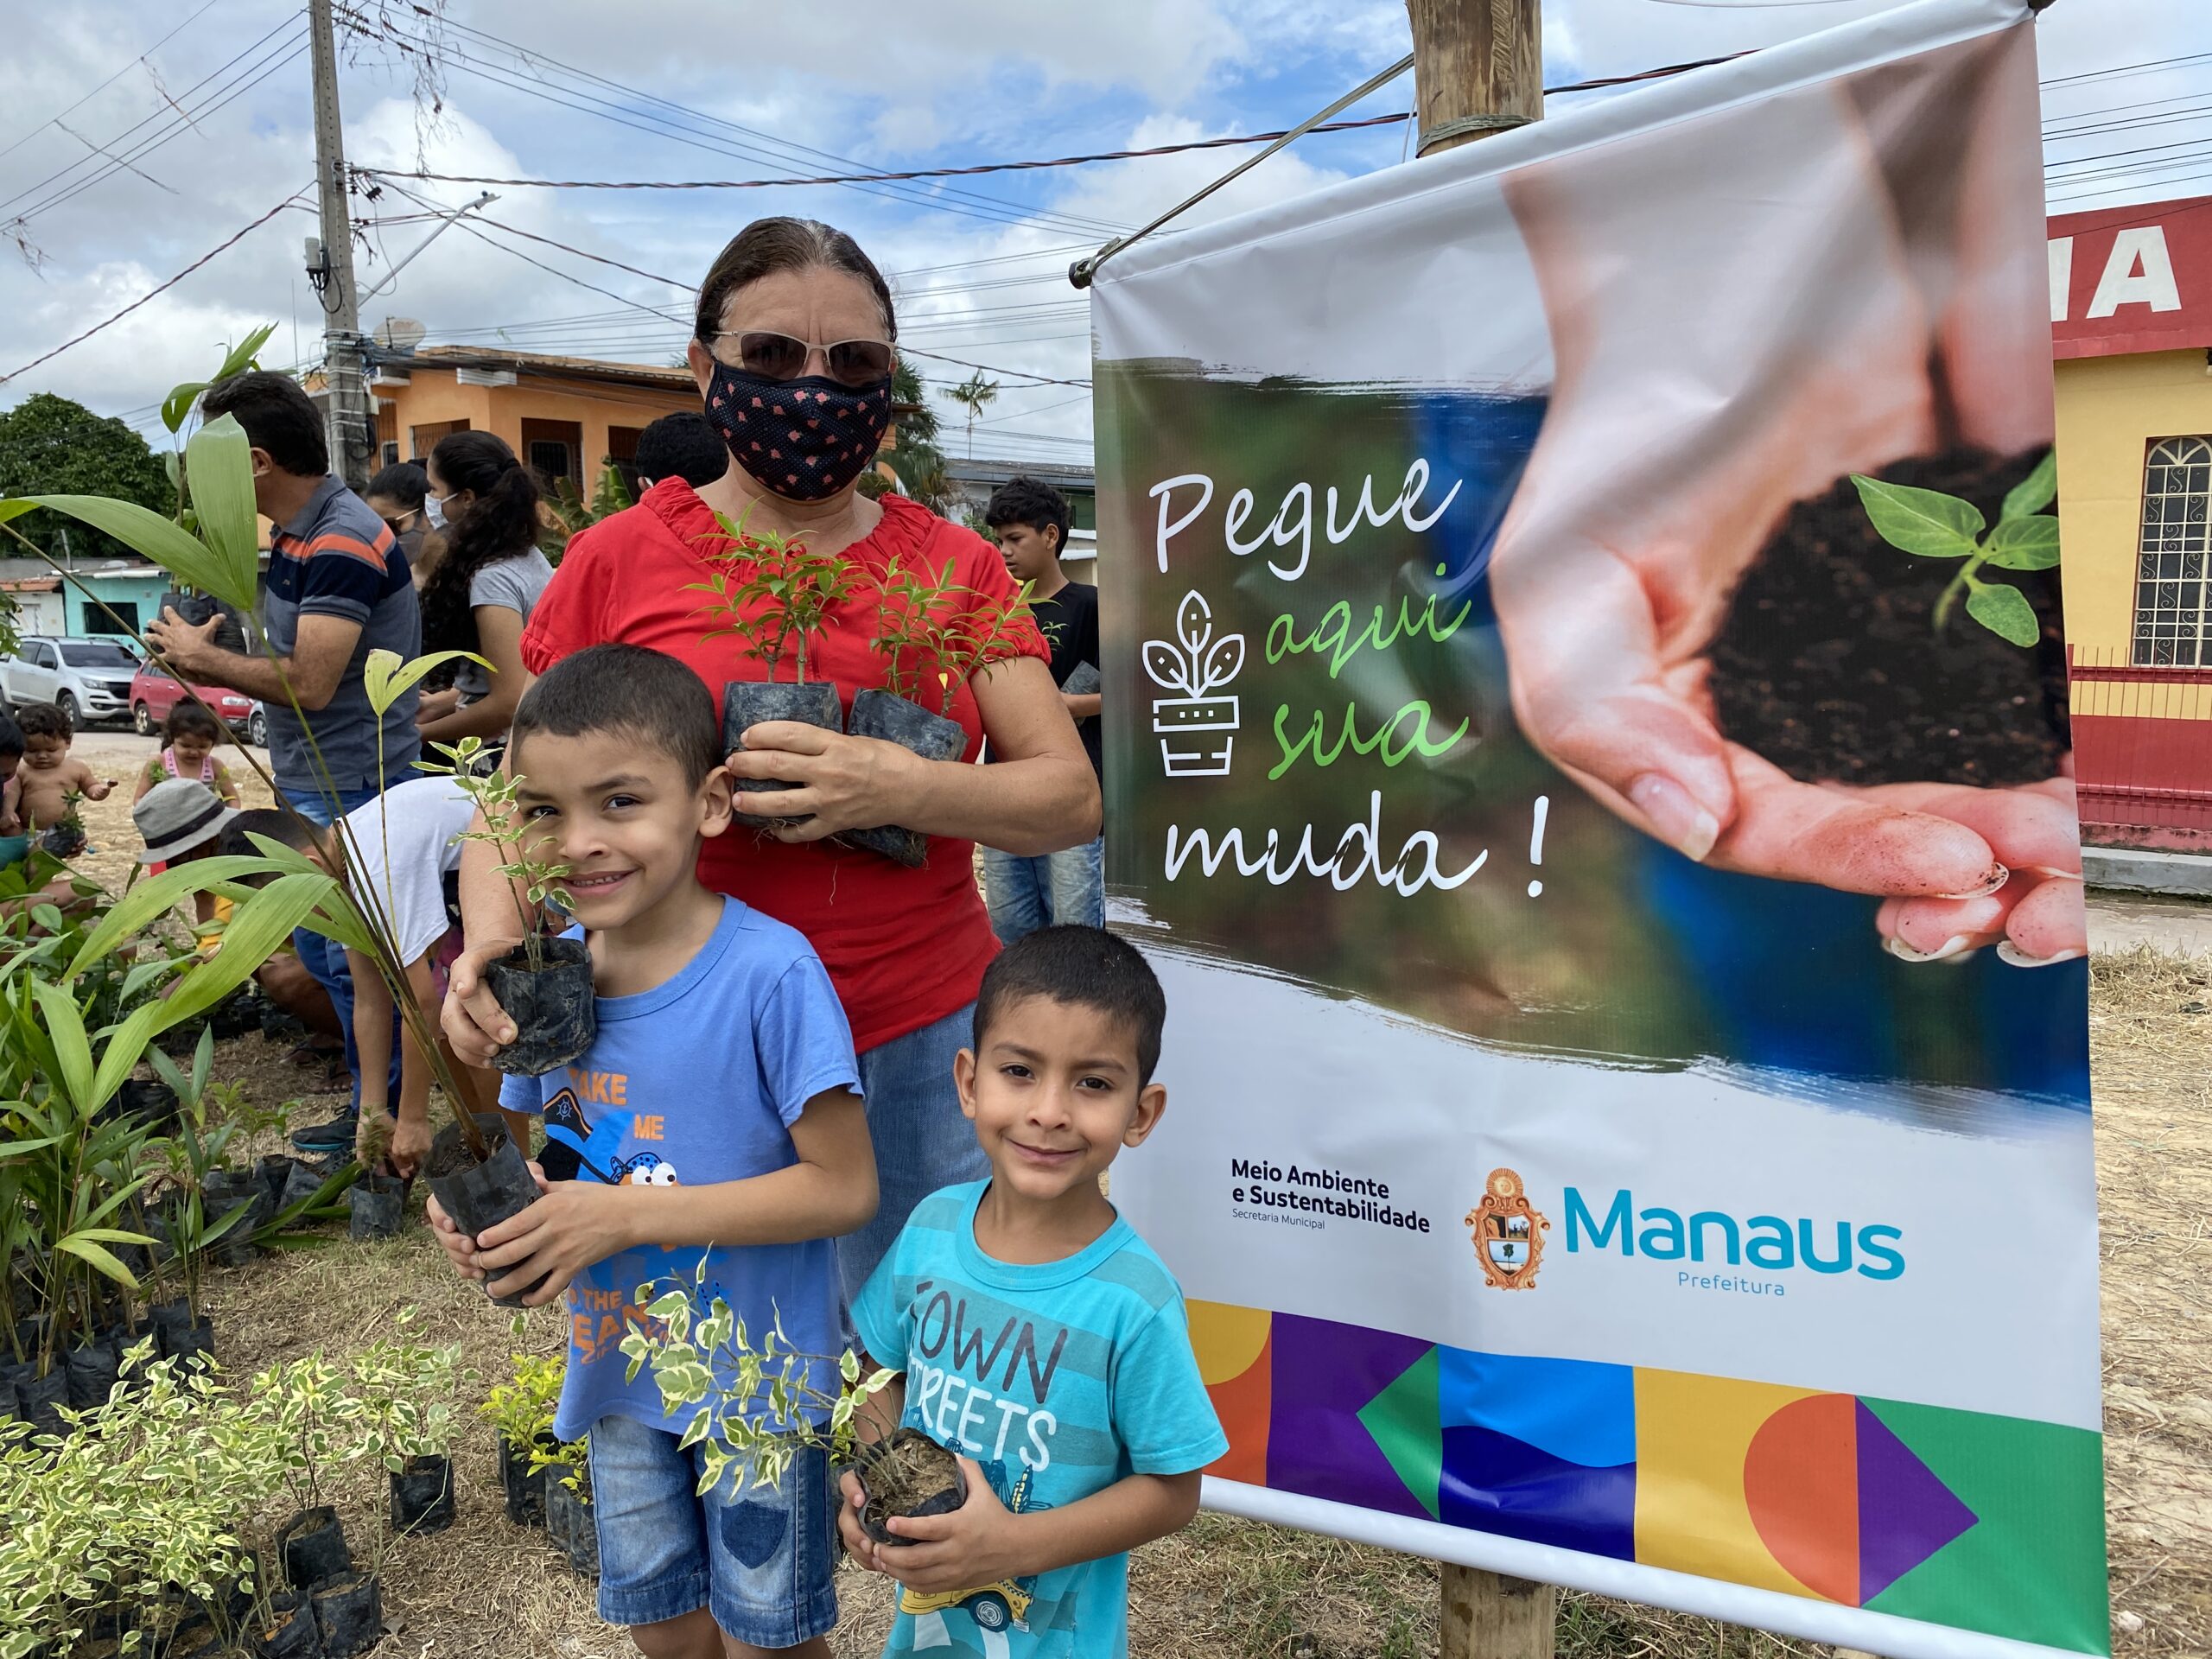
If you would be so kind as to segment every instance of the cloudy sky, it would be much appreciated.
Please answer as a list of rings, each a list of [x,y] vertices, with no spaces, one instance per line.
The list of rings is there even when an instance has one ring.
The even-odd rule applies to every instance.
[[[347,158],[372,167],[467,176],[671,181],[927,168],[1123,149],[1288,126],[1406,53],[1411,42],[1402,0],[949,0],[765,5],[758,0],[448,0],[442,28],[403,0],[338,0]],[[205,372],[224,342],[274,318],[276,362],[313,359],[321,314],[302,271],[308,194],[117,325],[24,373],[13,372],[143,296],[311,182],[314,156],[304,14],[285,0],[77,0],[13,35],[0,84],[0,407],[52,390],[150,429],[165,389]],[[365,308],[365,323],[419,319],[430,337],[658,363],[681,353],[684,291],[735,227],[762,211],[812,213],[852,230],[895,281],[903,339],[944,386],[968,373],[956,359],[1001,370],[1001,394],[974,435],[977,454],[1088,461],[1088,394],[1065,384],[1088,371],[1087,302],[1064,280],[1069,260],[1181,198],[1245,151],[1208,152],[911,185],[726,191],[499,189],[483,231],[448,230]],[[2058,210],[2212,193],[2212,6],[2197,0],[2060,0],[2040,22],[2050,198]],[[1554,86],[1758,47],[1886,9],[1891,0],[1547,0],[1546,79]],[[1295,195],[1401,160],[1403,123],[1305,140],[1200,209],[1200,218]],[[361,283],[373,284],[424,236],[426,208],[470,200],[475,186],[397,180],[356,206]],[[1347,112],[1385,115],[1410,105],[1410,76]]]

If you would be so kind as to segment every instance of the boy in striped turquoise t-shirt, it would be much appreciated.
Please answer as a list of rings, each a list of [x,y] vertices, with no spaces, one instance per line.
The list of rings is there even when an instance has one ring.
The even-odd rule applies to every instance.
[[[1160,1120],[1166,1090],[1153,1082],[1166,1006],[1157,979],[1134,948],[1096,928],[1056,925],[1018,940],[987,970],[974,1014],[973,1043],[955,1065],[962,1103],[993,1166],[989,1181],[941,1190],[918,1206],[852,1311],[858,1335],[874,1363],[902,1374],[886,1393],[886,1408],[962,1457],[969,1497],[957,1512],[889,1523],[909,1543],[877,1545],[857,1525],[858,1484],[849,1473],[839,1523],[849,1554],[905,1586],[886,1655],[926,1651],[957,1659],[1114,1659],[1127,1653],[1127,1551],[1180,1529],[1196,1511],[1202,1468],[1228,1449],[1191,1350],[1181,1294],[1172,1274],[1104,1198],[1098,1179],[1122,1147],[1140,1146]]]

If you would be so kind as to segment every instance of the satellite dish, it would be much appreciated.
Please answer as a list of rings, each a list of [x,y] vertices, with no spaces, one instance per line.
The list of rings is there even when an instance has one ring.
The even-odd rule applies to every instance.
[[[427,336],[427,327],[422,321],[409,318],[386,317],[379,331],[384,344],[390,348],[410,353]]]

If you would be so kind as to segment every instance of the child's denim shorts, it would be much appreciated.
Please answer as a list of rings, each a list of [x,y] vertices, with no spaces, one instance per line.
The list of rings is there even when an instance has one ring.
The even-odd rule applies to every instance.
[[[703,1467],[700,1447],[679,1450],[677,1435],[616,1414],[598,1419],[589,1433],[592,1501],[600,1547],[598,1611],[609,1624],[628,1626],[660,1623],[708,1606],[720,1628],[740,1641],[770,1649],[792,1647],[833,1629],[838,1615],[834,1584],[836,1497],[825,1450],[801,1449],[778,1490],[749,1483],[735,1493],[734,1472],[702,1497],[694,1492]]]

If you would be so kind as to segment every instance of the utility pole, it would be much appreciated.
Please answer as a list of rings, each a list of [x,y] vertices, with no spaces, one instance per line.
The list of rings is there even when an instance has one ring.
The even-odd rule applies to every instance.
[[[354,279],[346,172],[343,149],[331,0],[308,0],[321,236],[309,248],[308,275],[325,313],[325,373],[327,398],[327,436],[332,468],[356,490],[366,487],[376,451],[374,417],[365,379],[365,342],[359,333],[359,299]]]
[[[1415,55],[1417,158],[1442,153],[1459,145],[1541,118],[1541,0],[1408,0]],[[1557,1594],[1554,1586],[1445,1562],[1440,1564],[1440,1659],[1554,1659]]]

